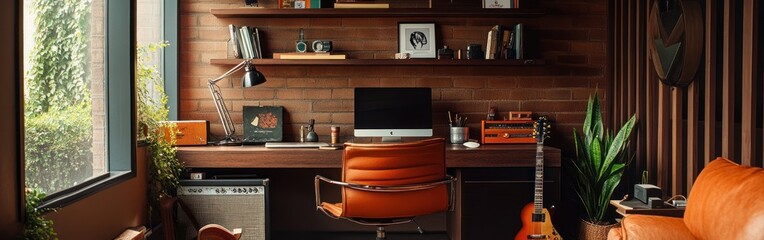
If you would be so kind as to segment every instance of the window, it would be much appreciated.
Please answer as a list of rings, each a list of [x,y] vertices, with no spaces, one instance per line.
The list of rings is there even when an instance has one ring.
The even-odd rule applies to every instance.
[[[134,49],[131,19],[131,1],[87,0],[59,1],[37,0],[23,0],[23,28],[24,140],[26,186],[40,189],[52,198],[75,195],[96,185],[95,183],[105,179],[114,179],[133,169],[134,144],[133,115],[133,60]]]

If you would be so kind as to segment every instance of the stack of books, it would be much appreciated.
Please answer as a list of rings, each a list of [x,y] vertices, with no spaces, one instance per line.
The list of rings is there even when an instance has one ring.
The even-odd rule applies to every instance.
[[[524,59],[523,48],[523,24],[517,24],[507,28],[501,25],[496,25],[488,32],[485,57],[487,59]]]
[[[372,0],[336,0],[335,5],[334,3],[334,8],[389,8],[389,3],[384,3],[376,2]]]
[[[250,27],[246,26],[238,27],[230,23],[229,28],[230,37],[229,46],[232,52],[232,53],[235,58],[253,59],[259,59],[263,58],[260,40],[259,29],[255,27]]]

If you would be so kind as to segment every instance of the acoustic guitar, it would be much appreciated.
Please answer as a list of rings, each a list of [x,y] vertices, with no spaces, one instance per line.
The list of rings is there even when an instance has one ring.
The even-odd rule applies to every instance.
[[[551,222],[550,214],[546,208],[543,208],[543,169],[544,155],[543,151],[544,141],[548,136],[550,126],[545,117],[540,117],[534,124],[534,130],[533,134],[537,142],[536,159],[535,186],[534,201],[525,205],[521,211],[520,216],[523,226],[517,234],[514,240],[541,239],[545,239],[562,240],[562,238],[555,229]]]

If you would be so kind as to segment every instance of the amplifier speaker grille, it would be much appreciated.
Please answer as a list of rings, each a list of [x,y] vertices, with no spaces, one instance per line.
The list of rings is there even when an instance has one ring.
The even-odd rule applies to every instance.
[[[241,240],[267,240],[267,179],[247,180],[236,180],[196,180],[182,181],[177,194],[189,208],[201,226],[212,223],[219,224],[231,230],[235,228],[242,228]],[[194,237],[196,233],[187,217],[179,212],[178,221],[183,226],[187,226],[186,237]]]

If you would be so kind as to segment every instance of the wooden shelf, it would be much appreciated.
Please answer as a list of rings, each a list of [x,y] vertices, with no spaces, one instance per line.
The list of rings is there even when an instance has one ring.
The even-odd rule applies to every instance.
[[[460,17],[483,18],[493,18],[497,17],[508,18],[524,18],[539,17],[543,15],[545,11],[538,9],[443,9],[419,8],[401,8],[379,9],[336,9],[332,8],[322,9],[280,9],[258,8],[243,8],[211,9],[210,11],[213,15],[219,18],[316,18],[357,17]]]
[[[355,66],[540,66],[545,64],[545,60],[537,59],[513,60],[468,60],[464,59],[460,60],[417,59],[354,59],[332,60],[294,60],[272,59],[252,59],[252,63],[258,66],[298,66],[321,65],[330,65],[342,66],[346,65]],[[218,65],[235,65],[241,62],[243,59],[211,59],[209,64]]]

